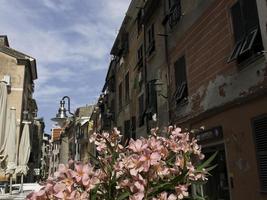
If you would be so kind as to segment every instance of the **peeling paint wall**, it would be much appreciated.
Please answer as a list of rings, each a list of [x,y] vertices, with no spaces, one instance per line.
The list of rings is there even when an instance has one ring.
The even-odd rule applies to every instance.
[[[201,101],[200,105],[204,110],[208,110],[225,104],[239,98],[248,96],[252,94],[258,90],[262,85],[265,78],[266,65],[263,58],[248,66],[243,70],[233,74],[224,76],[225,75],[219,75],[213,80],[209,82],[205,92],[205,95]]]
[[[206,1],[206,5],[201,5],[195,9],[202,9],[202,15],[198,15],[198,19],[193,21],[192,26],[185,31],[184,29],[179,29],[186,17],[190,17],[189,13],[181,19],[181,24],[178,24],[177,29],[170,37],[172,44],[169,49],[170,59],[171,64],[170,71],[170,93],[173,95],[176,89],[174,71],[174,64],[178,58],[185,54],[186,61],[188,90],[189,91],[188,102],[182,105],[177,105],[171,96],[170,99],[171,122],[182,122],[215,108],[221,107],[239,99],[248,98],[261,90],[266,89],[266,60],[263,56],[259,56],[247,64],[239,65],[234,62],[228,63],[227,61],[235,45],[234,40],[230,9],[236,1],[216,0],[214,1]],[[263,44],[266,44],[266,38],[263,36]],[[262,21],[266,21],[266,18],[260,20],[264,26]],[[196,15],[192,15],[192,21]],[[176,40],[172,40],[172,37],[176,37]],[[261,14],[260,17],[267,15]]]

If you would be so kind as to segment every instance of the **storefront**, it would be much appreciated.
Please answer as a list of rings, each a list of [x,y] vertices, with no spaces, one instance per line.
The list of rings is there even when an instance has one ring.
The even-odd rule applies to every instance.
[[[209,200],[257,200],[262,200],[267,199],[267,193],[264,191],[267,190],[267,173],[266,168],[267,164],[266,153],[263,155],[267,148],[267,97],[265,97],[231,107],[232,108],[226,108],[222,111],[196,120],[191,119],[191,123],[189,123],[189,127],[194,128],[198,128],[204,126],[205,130],[196,134],[196,136],[202,146],[203,151],[206,157],[207,158],[216,152],[218,153],[215,160],[212,163],[218,166],[211,172],[212,176],[209,177],[209,180],[204,189],[206,195],[210,197]]]
[[[216,168],[212,170],[211,174],[213,175],[209,177],[209,181],[205,184],[204,189],[204,195],[209,197],[210,200],[228,200],[230,199],[229,186],[228,175],[226,163],[225,148],[223,137],[223,131],[222,127],[215,127],[208,130],[206,130],[197,134],[197,138],[202,147],[203,153],[204,153],[206,158],[208,158],[217,152],[217,156],[216,157],[213,161],[211,165],[216,165]]]

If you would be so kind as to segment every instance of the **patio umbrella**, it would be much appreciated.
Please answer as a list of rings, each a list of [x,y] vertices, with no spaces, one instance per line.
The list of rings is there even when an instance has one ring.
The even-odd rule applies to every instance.
[[[6,140],[5,128],[6,120],[7,101],[7,86],[5,82],[0,82],[0,157],[1,161],[0,164],[4,159],[3,150],[4,152],[4,147]]]
[[[16,109],[14,108],[10,108],[9,115],[9,120],[7,124],[7,132],[6,130],[7,135],[6,138],[5,153],[7,156],[7,165],[6,174],[13,174],[15,173],[16,165],[16,160],[17,156],[16,147],[17,147],[16,142],[17,141],[16,136]]]
[[[19,146],[18,161],[18,166],[15,173],[23,175],[21,177],[21,191],[23,191],[23,176],[27,174],[28,168],[27,164],[29,160],[31,150],[30,141],[30,135],[29,126],[30,122],[26,122],[24,125],[23,130],[21,137]]]
[[[6,140],[4,154],[7,155],[6,161],[7,165],[5,172],[6,174],[10,175],[10,193],[12,193],[12,176],[15,172],[16,168],[16,160],[17,156],[16,147],[17,147],[16,142],[17,141],[16,136],[16,109],[14,108],[10,108],[9,113],[9,117],[7,121],[6,128]]]

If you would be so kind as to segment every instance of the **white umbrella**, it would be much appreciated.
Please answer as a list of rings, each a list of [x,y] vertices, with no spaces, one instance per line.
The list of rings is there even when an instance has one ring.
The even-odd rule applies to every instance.
[[[16,134],[16,109],[14,108],[10,108],[9,116],[10,114],[9,120],[7,124],[7,129],[6,134],[7,132],[6,140],[5,151],[5,155],[7,155],[7,163],[6,174],[13,174],[15,173],[16,165],[16,160],[17,156],[16,147],[17,147],[16,142],[17,141]]]
[[[10,108],[9,113],[9,117],[6,124],[6,141],[5,146],[4,153],[7,157],[6,160],[7,166],[5,171],[7,171],[5,173],[10,175],[10,193],[12,193],[12,176],[15,172],[16,168],[16,160],[17,156],[16,147],[17,147],[16,142],[17,141],[16,136],[16,109],[14,108]]]
[[[0,163],[4,160],[4,154],[3,156],[4,147],[6,140],[5,127],[6,123],[6,119],[7,101],[7,87],[6,83],[2,82],[0,82],[0,159],[2,159]]]
[[[24,125],[23,130],[21,137],[19,146],[18,161],[18,166],[16,170],[16,173],[22,175],[21,180],[21,191],[23,191],[23,176],[27,174],[28,168],[27,164],[29,160],[31,149],[30,143],[30,139],[29,122],[27,124],[27,121]]]

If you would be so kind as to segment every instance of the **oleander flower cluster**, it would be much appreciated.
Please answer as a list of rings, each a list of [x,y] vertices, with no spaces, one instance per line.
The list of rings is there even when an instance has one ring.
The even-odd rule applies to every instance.
[[[115,129],[109,133],[96,133],[91,136],[90,142],[94,144],[97,151],[97,155],[91,155],[91,164],[83,164],[79,162],[70,163],[66,166],[61,164],[57,172],[54,177],[47,180],[44,186],[39,192],[30,194],[27,199],[60,199],[121,200],[127,199],[132,200],[177,200],[193,198],[189,191],[192,184],[206,181],[209,174],[207,168],[212,159],[204,160],[204,156],[201,152],[201,147],[197,144],[197,140],[191,136],[189,132],[184,132],[179,128],[169,127],[165,134],[160,133],[157,129],[153,129],[148,138],[140,138],[136,140],[131,139],[127,141],[127,145],[122,146],[122,136],[119,131]]]

